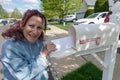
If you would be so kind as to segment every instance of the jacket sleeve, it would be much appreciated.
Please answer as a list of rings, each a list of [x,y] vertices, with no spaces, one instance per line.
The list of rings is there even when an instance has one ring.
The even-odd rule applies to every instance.
[[[38,75],[42,75],[45,73],[43,73],[47,68],[47,64],[45,64],[44,60],[41,56],[37,56],[33,59],[31,59],[31,62],[28,62],[27,59],[24,58],[20,55],[18,54],[20,54],[19,51],[12,48],[11,47],[13,46],[5,47],[7,46],[3,46],[2,49],[2,54],[1,61],[4,67],[7,68],[11,75],[17,80],[30,80]]]

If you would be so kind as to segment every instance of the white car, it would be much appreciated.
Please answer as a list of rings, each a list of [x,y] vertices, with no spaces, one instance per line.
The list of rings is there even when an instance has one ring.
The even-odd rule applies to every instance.
[[[3,19],[0,18],[0,23],[2,23]]]
[[[62,19],[66,22],[74,22],[72,21],[76,20],[76,15],[67,15]]]
[[[74,22],[75,25],[82,24],[90,24],[103,23],[106,15],[108,12],[97,12],[99,13],[94,13],[83,19],[79,19],[75,21]]]

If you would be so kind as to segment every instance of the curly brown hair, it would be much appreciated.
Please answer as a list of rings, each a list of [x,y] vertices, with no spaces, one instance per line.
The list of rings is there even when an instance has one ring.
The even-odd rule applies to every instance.
[[[14,23],[15,24],[11,26],[11,27],[1,34],[4,38],[9,38],[13,37],[15,40],[15,41],[19,40],[23,40],[25,37],[24,38],[22,27],[24,27],[29,19],[30,18],[33,16],[37,16],[41,18],[42,18],[44,29],[44,31],[46,31],[47,23],[46,18],[42,13],[35,9],[31,10],[27,10],[24,15],[21,21],[18,21]],[[39,39],[44,40],[44,33],[43,31],[41,35],[40,35]]]

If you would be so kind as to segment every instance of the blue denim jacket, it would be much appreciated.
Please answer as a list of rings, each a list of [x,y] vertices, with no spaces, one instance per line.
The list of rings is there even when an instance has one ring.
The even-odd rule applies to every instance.
[[[38,40],[34,43],[29,43],[26,39],[21,41],[17,41],[15,42],[13,38],[7,40],[3,43],[2,50],[1,61],[3,65],[3,70],[4,80],[48,80],[47,66],[44,62],[42,57],[40,56],[40,52],[43,50],[44,46],[43,42],[39,40]]]

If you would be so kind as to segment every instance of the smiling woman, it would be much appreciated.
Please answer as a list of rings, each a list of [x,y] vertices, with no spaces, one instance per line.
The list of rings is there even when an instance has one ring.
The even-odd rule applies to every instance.
[[[48,66],[46,57],[53,51],[56,50],[56,47],[52,42],[44,44],[44,32],[46,31],[46,27],[47,25],[45,16],[37,10],[27,10],[22,19],[22,20],[17,22],[11,27],[6,31],[2,33],[2,36],[7,39],[3,44],[2,47],[2,52],[1,61],[3,65],[3,68],[4,80],[47,80],[49,79],[47,71],[48,70]]]

